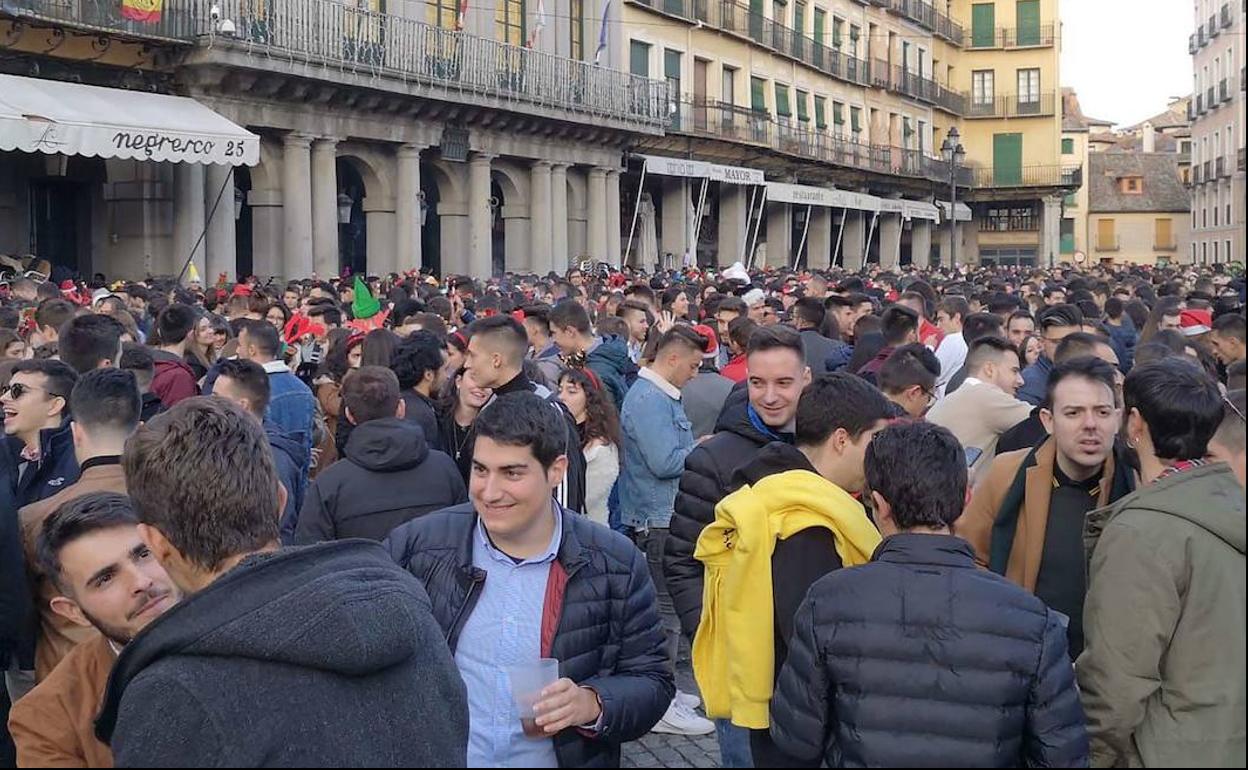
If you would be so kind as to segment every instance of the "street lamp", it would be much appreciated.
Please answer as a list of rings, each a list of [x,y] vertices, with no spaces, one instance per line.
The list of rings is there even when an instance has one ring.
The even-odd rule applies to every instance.
[[[949,223],[951,264],[956,270],[957,264],[956,231],[957,179],[957,171],[965,161],[966,151],[960,143],[960,134],[956,126],[950,128],[941,147],[942,157],[949,167],[951,193]]]

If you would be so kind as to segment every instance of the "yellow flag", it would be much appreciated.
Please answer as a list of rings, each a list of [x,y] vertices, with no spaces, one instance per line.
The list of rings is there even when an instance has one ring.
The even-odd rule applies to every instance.
[[[163,0],[122,0],[122,16],[127,19],[145,23],[158,23],[161,19],[163,7]]]

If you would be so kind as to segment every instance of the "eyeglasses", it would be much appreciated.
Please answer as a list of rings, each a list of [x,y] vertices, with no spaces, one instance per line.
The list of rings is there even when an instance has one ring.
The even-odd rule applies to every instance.
[[[26,393],[34,391],[38,392],[42,392],[51,397],[58,397],[63,398],[65,397],[51,392],[44,389],[19,383],[12,383],[0,388],[0,398],[11,394],[14,400],[21,399]]]

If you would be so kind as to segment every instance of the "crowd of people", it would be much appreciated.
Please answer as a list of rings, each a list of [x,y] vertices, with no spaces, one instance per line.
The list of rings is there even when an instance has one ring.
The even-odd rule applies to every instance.
[[[162,280],[54,284],[29,275],[0,284],[0,394],[5,430],[0,470],[0,653],[11,738],[0,761],[18,766],[619,766],[622,745],[652,732],[716,736],[722,766],[1241,766],[1245,765],[1245,279],[1221,266],[767,271],[686,269],[652,274],[583,264],[562,275],[437,278],[426,273],[207,286]],[[677,662],[689,654],[698,693],[677,689]]]

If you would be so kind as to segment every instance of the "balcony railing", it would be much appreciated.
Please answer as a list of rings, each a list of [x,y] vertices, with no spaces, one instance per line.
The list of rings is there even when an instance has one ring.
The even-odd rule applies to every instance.
[[[963,46],[965,43],[965,27],[947,15],[938,10],[936,13],[936,26],[934,31],[936,35],[958,46]]]
[[[1230,5],[1229,3],[1224,3],[1220,9],[1220,22],[1222,27],[1232,27],[1233,21]]]
[[[1192,55],[1196,54],[1200,47],[1197,39],[1197,35],[1194,33],[1189,36],[1189,54]]]
[[[1239,148],[1237,151],[1237,171],[1243,171],[1246,169],[1246,153],[1245,148]]]
[[[1203,167],[1204,173],[1203,175],[1206,182],[1212,181],[1214,178],[1214,169],[1212,160],[1206,160]]]
[[[159,40],[192,44],[203,22],[207,21],[206,11],[194,4],[167,4],[156,22],[137,22],[121,15],[121,3],[110,0],[1,0],[0,15],[30,20],[55,22],[66,26],[146,40]]]
[[[968,100],[965,118],[1001,118],[1051,116],[1055,114],[1056,96],[1054,92],[1046,92],[1034,96],[1001,95],[987,101]]]
[[[920,150],[864,143],[836,133],[829,126],[821,129],[806,121],[772,117],[769,113],[727,103],[685,95],[676,106],[668,129],[673,133],[716,138],[768,147],[790,155],[869,172],[919,178],[942,184],[949,183],[949,166],[941,160],[926,156]],[[970,187],[972,180],[969,169],[962,168],[959,177],[959,185]]]
[[[1077,189],[1082,186],[1083,175],[1081,167],[1067,167],[1048,165],[1039,166],[980,168],[974,169],[974,187],[979,188],[1059,187]]]
[[[1191,183],[1194,185],[1198,185],[1202,184],[1202,167],[1198,162],[1191,167]]]
[[[1095,247],[1097,251],[1106,252],[1116,252],[1120,250],[1120,237],[1117,235],[1103,235],[1098,233],[1096,238]]]
[[[1221,102],[1227,102],[1231,100],[1231,93],[1229,89],[1229,84],[1227,78],[1221,78],[1219,85],[1219,98]]]
[[[1215,161],[1215,173],[1218,179],[1230,177],[1229,166],[1225,157],[1218,157]]]
[[[1204,104],[1204,95],[1198,93],[1195,97],[1195,110],[1197,115],[1202,115],[1206,112]]]
[[[1221,34],[1221,28],[1216,14],[1210,16],[1207,23],[1207,28],[1208,36],[1211,40]]]
[[[1009,49],[1035,47],[1049,47],[1054,45],[1056,38],[1056,24],[1049,23],[1034,27],[1004,28],[996,28],[990,39],[986,35],[978,40],[972,35],[966,47],[970,49]]]
[[[940,108],[944,110],[960,116],[965,114],[967,101],[965,95],[959,93],[948,89],[942,85],[937,84],[936,93],[936,105]]]
[[[1196,107],[1196,103],[1194,99],[1189,101],[1187,107],[1187,115],[1189,122],[1194,122],[1196,118],[1197,114]]]
[[[990,232],[1037,232],[1041,229],[1042,217],[1033,211],[1025,214],[994,216],[985,217],[981,224],[981,231]]]
[[[1215,98],[1215,89],[1213,86],[1209,86],[1206,91],[1205,96],[1205,103],[1208,110],[1214,110],[1219,106],[1219,102]]]

